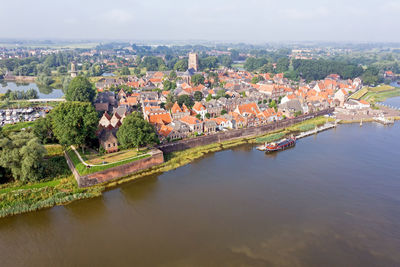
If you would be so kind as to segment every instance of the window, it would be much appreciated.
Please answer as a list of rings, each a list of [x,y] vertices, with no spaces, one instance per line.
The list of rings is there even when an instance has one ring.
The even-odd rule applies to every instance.
[[[111,146],[111,144],[108,144],[108,148],[112,147]]]

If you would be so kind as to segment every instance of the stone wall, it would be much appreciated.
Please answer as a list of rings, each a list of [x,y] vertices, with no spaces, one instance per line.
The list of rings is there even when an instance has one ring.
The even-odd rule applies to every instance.
[[[226,131],[211,135],[202,136],[195,138],[183,140],[158,146],[159,149],[165,153],[169,153],[177,151],[181,151],[186,149],[210,144],[218,142],[233,140],[241,138],[257,136],[265,134],[272,131],[284,128],[303,121],[309,119],[323,115],[325,115],[333,112],[334,108],[321,111],[310,114],[300,116],[296,118],[281,121],[269,124],[256,127],[252,127],[240,129]]]
[[[67,153],[64,153],[66,159],[68,164],[76,179],[79,187],[87,187],[95,185],[101,183],[110,181],[119,178],[124,177],[139,171],[150,168],[157,165],[162,164],[164,161],[163,152],[159,150],[152,150],[152,156],[123,165],[111,168],[106,170],[83,176],[81,176],[75,168],[72,162]]]

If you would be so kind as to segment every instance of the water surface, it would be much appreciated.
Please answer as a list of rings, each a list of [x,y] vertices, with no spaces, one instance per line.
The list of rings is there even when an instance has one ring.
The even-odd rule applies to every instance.
[[[22,91],[26,91],[30,89],[35,89],[38,93],[38,98],[43,99],[47,99],[62,98],[64,94],[62,90],[60,89],[55,89],[48,87],[40,87],[35,83],[19,83],[2,81],[2,83],[0,83],[0,93],[4,93],[9,89],[13,91],[17,90]]]
[[[0,220],[0,255],[3,266],[358,266],[400,266],[400,177],[399,173],[400,151],[400,123],[390,127],[372,124],[356,125],[345,125],[299,141],[296,147],[276,154],[264,154],[247,145],[209,155],[179,169],[126,184],[105,194],[99,198],[75,202],[69,205]]]

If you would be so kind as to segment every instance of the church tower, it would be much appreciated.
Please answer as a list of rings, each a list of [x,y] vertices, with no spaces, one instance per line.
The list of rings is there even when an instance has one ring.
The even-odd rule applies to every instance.
[[[188,67],[189,71],[191,69],[195,69],[193,70],[198,71],[199,67],[199,62],[197,53],[189,53]]]
[[[78,72],[76,71],[76,67],[74,62],[71,62],[71,68],[70,73],[72,78],[76,77]]]

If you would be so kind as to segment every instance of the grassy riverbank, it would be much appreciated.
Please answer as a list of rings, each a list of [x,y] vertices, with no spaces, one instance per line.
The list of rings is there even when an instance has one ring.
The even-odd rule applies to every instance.
[[[62,152],[62,147],[58,145],[49,145],[45,148],[49,151],[45,161],[45,171],[43,180],[39,182],[24,184],[17,182],[13,182],[6,184],[0,185],[0,217],[3,217],[55,206],[65,204],[75,200],[100,196],[105,187],[100,186],[84,189],[78,187],[74,177],[69,169]]]
[[[246,144],[255,144],[262,138],[274,141],[279,139],[286,135],[295,134],[306,128],[318,126],[332,120],[324,117],[319,117],[299,123],[287,128],[269,133],[265,135],[239,139],[217,143],[168,154],[164,155],[166,161],[162,164],[151,168],[117,180],[87,188],[79,188],[62,155],[63,151],[62,147],[57,145],[50,145],[46,146],[48,153],[48,165],[46,169],[49,171],[41,182],[29,184],[23,184],[13,183],[0,186],[0,217],[8,216],[33,211],[58,205],[64,205],[76,200],[101,196],[104,191],[120,184],[151,175],[158,174],[176,169],[204,156],[209,153],[213,153],[241,145]]]

